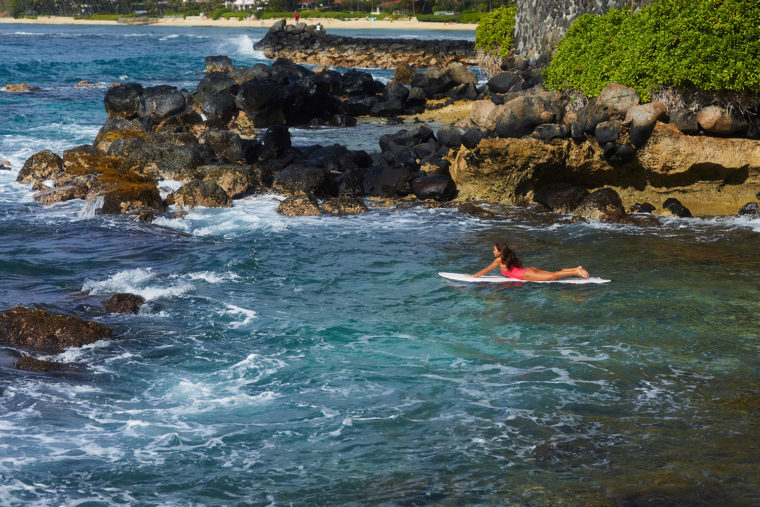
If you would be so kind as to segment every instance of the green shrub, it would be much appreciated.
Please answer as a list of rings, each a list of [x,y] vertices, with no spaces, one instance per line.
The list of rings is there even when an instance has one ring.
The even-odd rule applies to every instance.
[[[244,20],[249,17],[249,13],[245,12],[238,11],[236,12],[225,12],[221,13],[220,17],[226,19],[236,18],[239,20]]]
[[[755,0],[661,0],[632,15],[613,9],[603,16],[584,15],[576,19],[561,42],[551,64],[544,72],[544,80],[547,87],[558,90],[577,89],[589,96],[596,96],[610,81],[633,87],[647,101],[660,86],[672,86],[683,91],[694,89],[718,92],[735,92],[746,94],[760,92],[760,3]]]
[[[136,17],[136,14],[128,14],[124,15],[118,14],[94,14],[87,16],[74,16],[75,19],[79,19],[101,21],[115,21],[121,18]]]
[[[255,17],[260,20],[275,19],[288,18],[292,18],[293,14],[294,13],[276,12],[260,10],[256,12]]]
[[[489,16],[494,13],[485,13],[469,10],[471,11],[464,11],[460,16],[459,23],[476,24],[480,23],[485,17]],[[511,18],[514,20],[514,14]],[[513,26],[514,22],[512,20]],[[510,34],[511,36],[511,29]]]
[[[515,23],[516,7],[500,7],[492,12],[481,16],[479,24],[476,30],[475,43],[475,48],[489,54],[494,54],[502,57],[507,56],[512,48],[514,42],[513,33]]]
[[[454,22],[458,23],[462,15],[445,15],[423,14],[417,14],[416,19],[421,22]]]

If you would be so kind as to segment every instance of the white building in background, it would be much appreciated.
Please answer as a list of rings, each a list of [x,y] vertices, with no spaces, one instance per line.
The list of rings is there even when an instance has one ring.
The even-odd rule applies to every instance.
[[[230,8],[241,10],[251,9],[265,2],[254,0],[235,0],[233,1],[226,1],[225,5]]]

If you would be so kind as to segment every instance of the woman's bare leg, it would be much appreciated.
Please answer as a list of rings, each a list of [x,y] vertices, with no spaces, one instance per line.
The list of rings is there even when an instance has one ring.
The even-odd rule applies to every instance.
[[[546,271],[535,268],[527,268],[523,275],[523,280],[540,281],[552,281],[563,278],[575,276],[583,278],[588,278],[590,274],[581,266],[574,268],[565,268],[559,271],[554,272]]]

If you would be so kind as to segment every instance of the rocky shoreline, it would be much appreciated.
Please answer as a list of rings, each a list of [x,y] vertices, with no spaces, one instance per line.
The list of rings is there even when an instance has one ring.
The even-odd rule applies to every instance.
[[[473,149],[460,149],[453,158],[451,173],[457,185],[460,199],[477,199],[522,205],[538,202],[558,211],[571,212],[566,204],[556,208],[545,199],[548,187],[585,190],[612,188],[621,198],[627,209],[641,210],[641,204],[661,215],[693,216],[728,215],[751,212],[760,196],[760,140],[756,139],[757,128],[735,113],[712,105],[696,112],[683,109],[668,111],[665,104],[657,102],[643,104],[635,90],[611,83],[602,93],[582,107],[575,109],[567,98],[538,86],[528,89],[505,88],[504,82],[520,83],[520,78],[508,71],[489,80],[490,98],[474,102],[469,120],[463,124],[496,134]],[[678,208],[663,205],[670,199],[678,200]]]
[[[62,158],[47,149],[28,158],[17,178],[40,191],[34,198],[45,204],[77,198],[87,199],[99,213],[127,213],[148,221],[174,203],[182,209],[197,206],[232,206],[232,200],[254,193],[272,191],[299,197],[303,209],[315,214],[315,199],[399,198],[412,194],[421,200],[479,200],[520,205],[539,203],[554,211],[574,212],[567,202],[558,207],[545,197],[549,188],[574,195],[606,188],[615,191],[623,208],[683,216],[730,214],[750,210],[760,191],[760,140],[754,139],[759,129],[736,114],[712,105],[700,111],[670,110],[662,103],[643,104],[634,90],[613,84],[582,107],[542,86],[537,72],[518,59],[506,64],[510,70],[497,74],[479,88],[476,75],[458,62],[437,70],[418,70],[404,64],[397,67],[392,81],[383,85],[367,73],[351,69],[342,74],[325,68],[309,69],[285,59],[237,69],[227,57],[207,57],[207,73],[193,93],[167,86],[145,88],[134,83],[108,89],[103,102],[109,117],[93,143],[64,151]],[[287,126],[353,127],[357,116],[390,117],[421,114],[441,100],[471,100],[469,117],[436,133],[424,126],[380,137],[378,153],[348,150],[343,145],[292,147]],[[167,179],[186,181],[184,186],[163,199],[157,182]],[[680,208],[662,207],[669,198],[678,200]],[[297,215],[292,202],[282,209]],[[343,209],[334,202],[325,209]],[[355,202],[348,208],[363,209]]]
[[[283,19],[273,25],[263,39],[256,43],[254,48],[263,51],[268,59],[287,58],[296,62],[339,67],[388,68],[395,68],[401,64],[405,64],[420,68],[440,68],[456,61],[469,66],[476,66],[476,56],[473,42],[456,40],[437,40],[362,38],[345,37],[329,34],[315,25],[308,25],[302,22],[291,26]]]

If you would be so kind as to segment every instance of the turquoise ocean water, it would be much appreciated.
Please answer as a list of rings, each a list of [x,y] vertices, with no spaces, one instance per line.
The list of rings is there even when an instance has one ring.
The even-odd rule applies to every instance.
[[[124,81],[194,87],[202,76],[205,55],[228,54],[238,66],[266,60],[250,48],[264,30],[0,25],[0,85],[25,81],[43,91],[24,94],[0,93],[0,160],[10,160],[13,170],[0,174],[0,311],[22,304],[99,320],[113,329],[117,338],[48,358],[86,365],[76,372],[49,375],[0,369],[0,505],[309,505],[332,504],[639,505],[760,504],[760,351],[759,320],[760,219],[666,219],[660,227],[571,223],[560,215],[508,207],[498,219],[478,219],[451,210],[383,209],[352,217],[289,218],[276,215],[276,195],[240,200],[229,210],[196,209],[183,219],[141,225],[120,217],[91,215],[82,201],[43,207],[33,201],[30,187],[13,182],[26,157],[46,147],[58,151],[91,141],[106,117],[101,102],[108,82]],[[614,279],[605,286],[537,285],[470,286],[440,280],[437,271],[474,272],[487,264],[495,240],[508,240],[530,264],[552,269],[582,264],[594,275]],[[342,142],[356,148],[374,150],[382,127],[366,123],[356,130],[294,130],[295,144]],[[107,315],[100,304],[114,292],[136,292],[149,300],[138,315]],[[442,37],[451,33],[397,32],[391,36]],[[73,88],[82,79],[104,84],[95,88]],[[389,79],[389,71],[373,71],[379,79]]]

